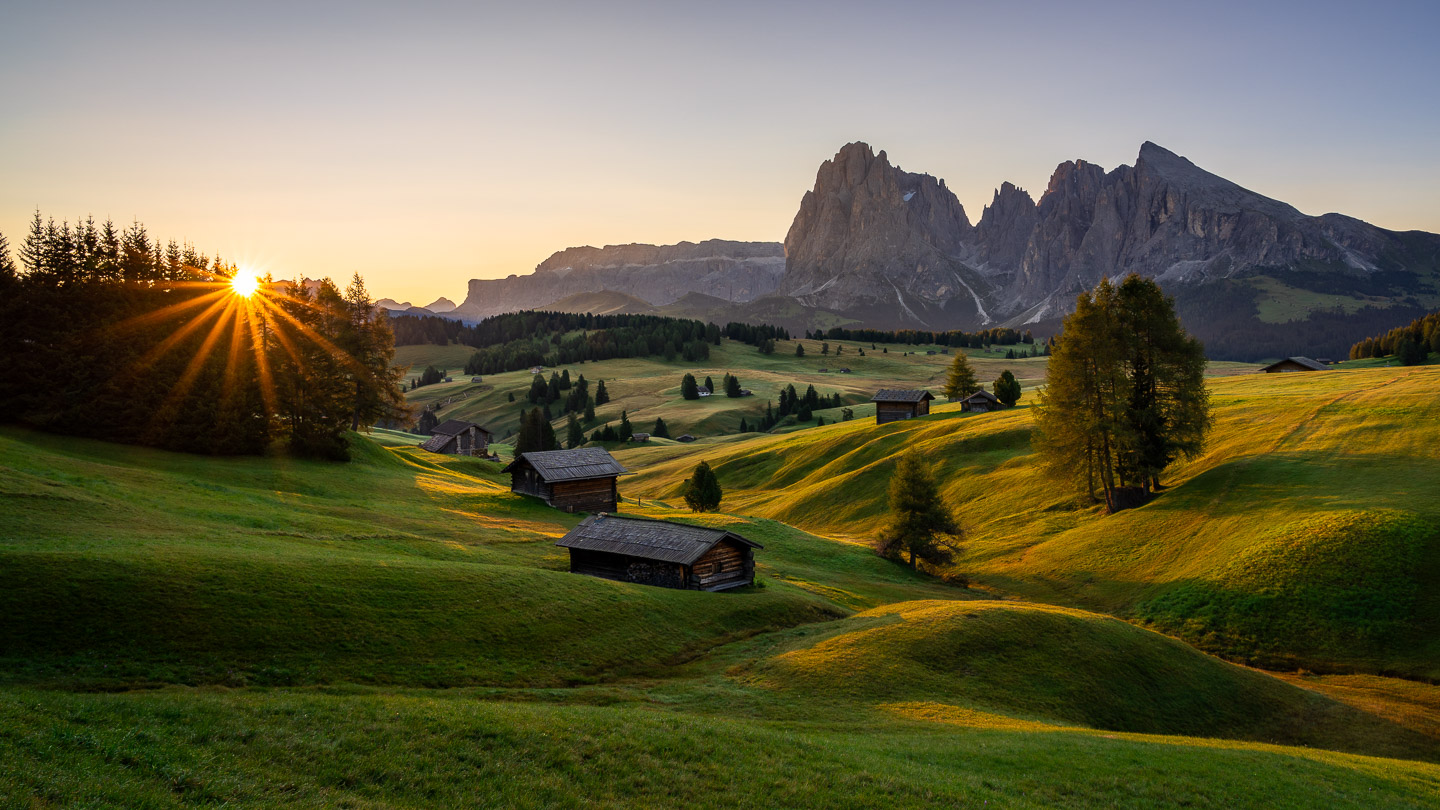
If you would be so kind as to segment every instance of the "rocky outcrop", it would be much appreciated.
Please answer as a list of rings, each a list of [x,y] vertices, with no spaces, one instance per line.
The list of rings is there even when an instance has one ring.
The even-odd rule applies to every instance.
[[[849,144],[819,168],[814,188],[805,194],[785,241],[786,271],[780,291],[810,306],[844,310],[888,301],[902,313],[915,313],[912,304],[936,305],[976,291],[988,291],[990,285],[963,259],[974,230],[956,196],[931,175],[908,173],[891,164],[885,152],[875,154],[867,144]]]
[[[449,315],[474,320],[505,312],[540,308],[577,294],[613,291],[632,296],[654,306],[669,304],[694,291],[734,302],[745,302],[774,292],[786,268],[782,245],[775,243],[710,240],[702,242],[662,246],[636,244],[570,248],[551,255],[529,275],[490,280],[471,280],[466,300]]]
[[[971,327],[1003,322],[1015,325],[1061,316],[1079,291],[1092,287],[1100,278],[1136,274],[1193,285],[1279,270],[1332,273],[1360,277],[1388,268],[1407,272],[1418,265],[1427,275],[1435,268],[1440,238],[1432,234],[1397,234],[1336,213],[1316,218],[1205,171],[1182,157],[1147,141],[1134,165],[1107,171],[1082,159],[1059,164],[1038,203],[1009,182],[1002,185],[974,228],[945,184],[927,175],[904,172],[862,143],[851,143],[820,167],[814,189],[806,192],[786,240],[787,267],[781,291],[809,305],[863,314],[872,323],[888,306],[890,327],[925,321],[930,328]]]

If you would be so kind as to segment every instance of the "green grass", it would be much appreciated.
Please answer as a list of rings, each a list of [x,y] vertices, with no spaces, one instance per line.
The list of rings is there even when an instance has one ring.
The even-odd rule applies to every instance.
[[[1369,676],[1277,677],[1212,658],[1195,647],[1243,660],[1427,677],[1440,659],[1440,563],[1437,443],[1440,371],[1429,368],[1213,378],[1218,427],[1205,456],[1177,465],[1156,503],[1109,518],[1038,477],[1029,448],[1029,409],[966,416],[943,404],[932,417],[879,427],[867,420],[765,436],[710,436],[692,445],[658,442],[616,450],[636,476],[621,479],[622,512],[727,527],[757,541],[760,586],[726,594],[678,592],[572,576],[553,540],[579,520],[510,493],[496,463],[423,453],[409,434],[381,430],[354,440],[355,463],[204,458],[0,428],[0,742],[0,806],[573,806],[1428,807],[1440,800],[1440,766],[1440,726],[1440,687]],[[884,488],[898,452],[914,446],[928,455],[971,530],[957,568],[985,586],[965,591],[875,557],[865,545],[883,515]],[[869,388],[938,380],[949,357],[883,355],[853,375],[821,375],[804,361],[726,343],[711,362],[761,389],[799,377]],[[631,412],[723,426],[752,401],[679,401],[680,363],[613,361],[590,365]],[[530,380],[516,373],[417,393],[500,415],[519,410],[503,393]],[[716,466],[726,490],[725,513],[697,516],[681,509],[675,485],[703,457]],[[1094,610],[1143,621],[1191,645]]]
[[[1440,370],[1418,367],[1287,375],[1244,375],[1211,379],[1216,425],[1204,456],[1177,464],[1166,475],[1167,492],[1147,506],[1110,517],[1079,503],[1065,486],[1041,477],[1030,447],[1030,412],[1024,407],[993,414],[962,414],[943,404],[929,417],[879,427],[860,421],[787,435],[681,451],[643,450],[643,471],[627,485],[646,497],[675,497],[677,481],[702,458],[709,461],[726,489],[725,509],[775,519],[822,534],[866,543],[884,516],[886,484],[899,452],[915,447],[934,463],[945,493],[968,527],[964,553],[954,567],[986,586],[1038,600],[1151,619],[1206,649],[1260,663],[1334,671],[1359,670],[1440,680],[1440,503],[1425,493],[1440,492],[1440,399]],[[1334,539],[1296,547],[1330,521],[1342,527]],[[1372,535],[1356,532],[1376,521],[1388,525],[1405,527]]]

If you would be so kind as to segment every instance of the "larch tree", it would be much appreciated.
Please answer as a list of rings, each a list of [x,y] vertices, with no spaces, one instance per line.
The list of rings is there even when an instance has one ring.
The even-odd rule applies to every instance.
[[[1033,442],[1045,470],[1057,478],[1069,480],[1092,500],[1099,487],[1109,512],[1143,504],[1160,486],[1160,473],[1179,456],[1193,457],[1201,451],[1210,425],[1208,393],[1203,382],[1205,360],[1201,344],[1182,330],[1172,303],[1155,282],[1133,274],[1117,287],[1104,278],[1094,291],[1079,295],[1076,310],[1064,320],[1062,335],[1053,348],[1045,387],[1040,393]]]
[[[943,392],[947,399],[954,400],[964,399],[980,389],[973,369],[969,363],[965,353],[957,351],[948,371],[947,379]]]

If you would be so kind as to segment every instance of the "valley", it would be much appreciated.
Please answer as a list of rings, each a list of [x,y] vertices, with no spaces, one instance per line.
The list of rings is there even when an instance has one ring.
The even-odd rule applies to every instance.
[[[846,342],[839,358],[783,340],[771,356],[726,339],[704,364],[617,359],[564,367],[611,389],[596,422],[615,422],[623,408],[638,430],[658,418],[699,440],[609,446],[633,475],[620,478],[621,513],[725,527],[758,542],[758,586],[727,594],[674,591],[572,575],[554,541],[581,519],[512,493],[501,463],[423,452],[412,434],[381,430],[354,436],[348,465],[277,457],[213,459],[0,428],[0,610],[0,717],[5,717],[0,800],[38,794],[57,804],[412,805],[565,806],[581,791],[591,804],[840,807],[980,801],[1013,807],[1093,806],[1424,807],[1440,797],[1440,604],[1432,599],[1440,515],[1422,494],[1440,485],[1433,449],[1437,366],[1344,369],[1308,375],[1256,375],[1248,364],[1211,364],[1215,435],[1205,455],[1176,465],[1155,502],[1108,518],[1037,474],[1029,446],[1029,407],[1046,361],[971,353],[980,380],[1011,368],[1025,390],[1018,409],[975,415],[938,402],[930,416],[876,427],[867,395],[882,386],[938,388],[950,356]],[[867,545],[897,452],[922,448],[967,530],[951,583],[876,557]],[[513,372],[420,387],[411,399],[506,433],[518,420],[531,374]],[[779,426],[773,434],[734,434],[736,427],[790,383],[856,399],[854,420]],[[726,488],[720,513],[686,511],[675,486],[703,458]],[[681,400],[678,381],[683,373],[739,376],[755,397]],[[449,365],[462,347],[402,347],[397,362]]]

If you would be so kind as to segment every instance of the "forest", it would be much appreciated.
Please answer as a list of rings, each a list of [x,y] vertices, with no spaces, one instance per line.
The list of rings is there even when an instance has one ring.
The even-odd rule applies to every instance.
[[[0,421],[18,421],[49,431],[205,454],[256,454],[279,442],[297,454],[336,459],[348,458],[347,431],[406,415],[397,372],[391,369],[393,340],[385,314],[376,310],[358,274],[344,292],[328,281],[310,284],[253,279],[249,288],[230,283],[241,271],[236,265],[198,252],[193,246],[152,239],[139,221],[122,231],[111,222],[56,223],[37,214],[18,251],[20,266],[11,259],[7,239],[0,240]]]

